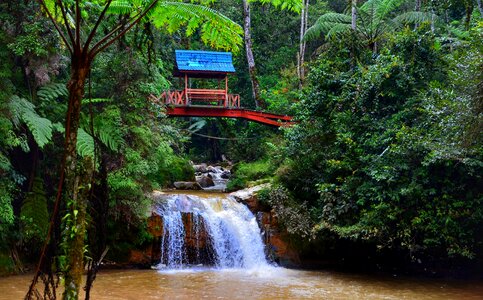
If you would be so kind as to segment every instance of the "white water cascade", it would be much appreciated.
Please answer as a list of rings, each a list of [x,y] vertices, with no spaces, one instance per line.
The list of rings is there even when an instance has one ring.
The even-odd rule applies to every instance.
[[[156,207],[156,213],[162,217],[163,223],[163,234],[161,240],[161,261],[157,268],[178,269],[188,268],[193,266],[208,265],[221,269],[230,268],[252,269],[269,266],[264,253],[264,246],[256,219],[246,206],[231,199],[219,197],[205,198],[192,195],[178,194],[165,195]]]

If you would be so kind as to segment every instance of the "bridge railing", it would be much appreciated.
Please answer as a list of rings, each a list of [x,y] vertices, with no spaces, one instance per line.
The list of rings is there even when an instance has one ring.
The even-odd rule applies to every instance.
[[[184,90],[175,90],[165,91],[158,97],[154,97],[157,101],[167,105],[180,106],[187,106],[200,103],[205,106],[221,106],[227,108],[240,108],[240,95],[236,94],[228,94],[225,90],[211,89],[186,89]]]

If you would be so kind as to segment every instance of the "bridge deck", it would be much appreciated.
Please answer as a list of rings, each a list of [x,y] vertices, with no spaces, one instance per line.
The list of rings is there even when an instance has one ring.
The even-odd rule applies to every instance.
[[[171,91],[163,92],[159,98],[151,95],[151,99],[154,103],[165,105],[168,116],[177,117],[218,117],[241,118],[273,126],[288,126],[293,124],[291,116],[283,115],[245,109],[240,107],[240,99],[239,95],[235,95],[229,94],[222,90],[189,89],[178,91]],[[193,105],[193,103],[201,101],[207,105]]]
[[[167,106],[167,115],[175,117],[189,116],[194,117],[218,117],[237,118],[241,118],[273,126],[285,126],[293,124],[292,119],[290,116],[267,113],[239,108],[228,108],[221,106],[205,106],[200,105],[196,106]]]

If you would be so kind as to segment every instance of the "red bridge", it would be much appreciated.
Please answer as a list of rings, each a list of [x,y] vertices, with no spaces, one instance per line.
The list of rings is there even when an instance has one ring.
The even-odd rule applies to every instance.
[[[167,115],[174,117],[218,117],[241,118],[273,126],[287,126],[293,124],[291,116],[274,114],[258,111],[243,109],[240,105],[240,96],[237,94],[228,94],[228,73],[234,73],[235,70],[233,66],[231,53],[225,52],[195,51],[190,51],[176,50],[176,63],[174,75],[184,79],[184,89],[178,90],[165,91],[158,97],[151,95],[150,98],[153,102],[166,106]],[[214,89],[191,88],[193,78],[215,79],[218,80],[218,88]],[[224,89],[221,88],[222,79],[224,82]]]
[[[218,117],[241,118],[269,125],[278,126],[287,126],[293,124],[291,116],[281,115],[245,109],[240,107],[240,99],[239,95],[227,94],[217,94],[217,92],[225,90],[216,90],[186,89],[188,90],[163,92],[160,97],[151,96],[151,100],[156,103],[166,105],[166,111],[168,116],[177,117]],[[202,105],[200,102],[204,102]]]

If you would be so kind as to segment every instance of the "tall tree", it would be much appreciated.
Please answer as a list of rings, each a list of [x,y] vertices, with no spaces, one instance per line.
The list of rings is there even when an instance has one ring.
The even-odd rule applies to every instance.
[[[251,19],[250,2],[254,2],[258,1],[264,4],[269,3],[273,5],[282,9],[287,9],[292,11],[299,12],[303,6],[302,1],[298,0],[255,0],[251,1],[247,0],[242,0],[243,6],[243,16],[244,20],[243,24],[245,45],[247,60],[252,88],[252,95],[254,99],[256,107],[265,107],[266,104],[260,95],[260,86],[259,82],[257,78],[257,71],[254,57],[252,48],[253,46],[251,36]]]
[[[259,82],[257,78],[257,72],[252,48],[251,29],[251,16],[250,5],[247,0],[242,0],[243,6],[243,15],[244,23],[243,21],[244,37],[245,47],[250,78],[252,87],[252,95],[255,102],[256,107],[264,107],[267,105],[264,101],[260,96],[260,86]]]
[[[357,0],[352,0],[351,3],[351,27],[353,31],[356,31],[357,27]]]
[[[70,1],[58,0],[38,0],[43,10],[52,22],[70,56],[70,77],[67,87],[69,92],[67,113],[65,119],[65,133],[64,152],[55,208],[53,215],[57,213],[64,185],[70,222],[65,230],[68,236],[65,248],[67,261],[64,298],[77,299],[81,286],[81,278],[84,268],[84,249],[86,204],[85,199],[88,189],[89,177],[92,176],[93,166],[91,160],[87,159],[84,165],[79,168],[76,149],[81,108],[86,82],[93,62],[96,56],[119,39],[140,22],[151,22],[158,27],[167,27],[171,34],[186,24],[186,34],[190,35],[199,29],[202,40],[212,46],[227,49],[236,49],[241,43],[241,28],[226,17],[209,8],[189,3],[154,0],[134,0],[130,1],[110,0],[85,1],[81,0]],[[26,298],[31,299],[34,295],[36,286],[47,247],[47,242],[42,252],[37,270]],[[116,25],[110,29],[108,21],[112,15],[121,15]],[[49,234],[53,231],[51,223]]]
[[[306,41],[304,37],[308,27],[308,16],[309,4],[309,0],[303,0],[303,4],[301,14],[300,34],[299,49],[297,63],[297,72],[299,79],[299,86],[301,89],[305,75],[304,62],[306,45]]]

